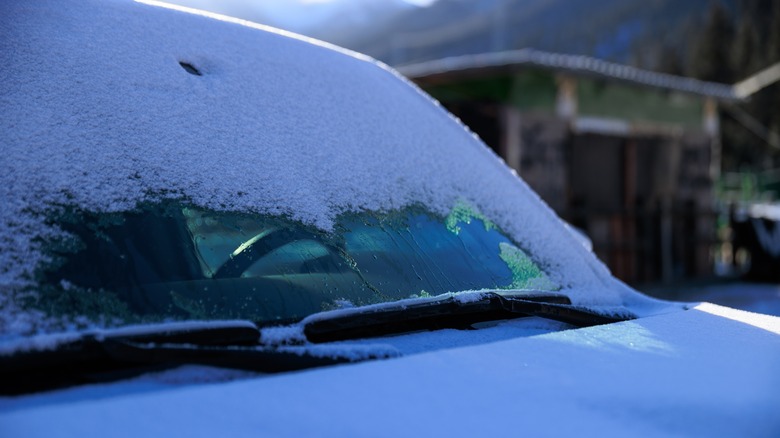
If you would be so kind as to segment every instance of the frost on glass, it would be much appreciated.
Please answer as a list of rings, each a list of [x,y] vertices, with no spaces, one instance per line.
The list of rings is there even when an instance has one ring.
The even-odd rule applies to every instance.
[[[108,213],[87,212],[74,208],[61,208],[49,214],[51,223],[62,231],[61,238],[43,243],[48,261],[37,270],[37,299],[28,304],[53,316],[86,317],[90,320],[136,322],[176,319],[247,319],[262,323],[294,321],[320,311],[394,301],[411,297],[427,297],[467,290],[554,290],[558,289],[532,259],[477,210],[463,201],[456,204],[449,215],[443,218],[418,205],[389,212],[346,213],[338,217],[334,231],[326,232],[281,216],[212,210],[170,200],[154,204],[145,204],[132,211]]]
[[[510,284],[497,286],[502,289],[555,291],[561,289],[558,285],[551,281],[547,276],[525,252],[506,239],[498,244],[498,255],[512,273],[512,280]],[[461,232],[461,225],[469,225],[473,222],[482,222],[486,234],[492,231],[500,233],[497,226],[470,204],[464,200],[459,200],[445,219],[445,224],[448,230],[456,235]]]
[[[507,265],[512,273],[513,280],[508,289],[523,289],[553,291],[560,289],[557,285],[551,281],[543,271],[520,249],[510,243],[503,242],[499,244],[500,251],[499,256]]]
[[[493,229],[497,229],[495,225],[486,217],[480,213],[477,209],[466,202],[462,200],[458,200],[448,215],[445,219],[445,224],[448,230],[456,234],[459,234],[461,230],[459,223],[470,224],[474,220],[481,221],[485,228],[485,231],[489,231]]]

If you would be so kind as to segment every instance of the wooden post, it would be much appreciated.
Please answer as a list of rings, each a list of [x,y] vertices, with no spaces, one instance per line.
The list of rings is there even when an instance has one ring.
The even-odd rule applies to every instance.
[[[557,86],[558,84],[558,89],[556,105],[556,113],[558,117],[567,120],[572,121],[576,118],[577,112],[577,104],[576,81],[574,78],[562,75],[558,77]]]
[[[638,248],[636,236],[636,223],[637,217],[635,209],[636,204],[637,182],[637,144],[636,139],[628,137],[623,143],[624,153],[624,157],[623,188],[624,186],[623,201],[624,206],[623,213],[623,244],[626,248],[624,255],[625,260],[626,280],[634,282],[638,280],[636,270],[638,254]]]
[[[672,203],[669,195],[664,195],[660,203],[661,211],[660,235],[661,241],[661,263],[662,282],[669,283],[673,280],[674,276],[673,267],[674,269],[673,258],[673,230]]]
[[[710,97],[704,100],[703,111],[703,129],[709,139],[711,152],[710,157],[710,176],[713,182],[719,179],[721,167],[721,153],[720,130],[720,124],[718,112],[717,103],[714,98]]]
[[[521,115],[519,110],[511,105],[506,105],[502,107],[502,119],[504,134],[502,137],[501,154],[507,164],[521,174],[522,139],[521,134]]]

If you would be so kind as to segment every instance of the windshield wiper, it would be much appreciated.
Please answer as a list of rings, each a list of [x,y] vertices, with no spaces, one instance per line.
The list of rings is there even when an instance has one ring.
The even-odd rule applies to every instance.
[[[452,296],[437,300],[409,304],[405,303],[362,310],[358,308],[351,312],[340,312],[332,316],[316,316],[304,321],[304,334],[309,341],[314,343],[373,337],[415,331],[447,328],[466,329],[479,322],[535,316],[567,323],[579,327],[584,327],[624,321],[636,318],[626,311],[616,314],[601,313],[590,309],[571,305],[569,298],[564,295],[541,292],[532,292],[524,291],[517,295],[507,295],[506,290],[500,293],[492,292],[483,292],[474,299],[470,296],[464,297]]]
[[[368,354],[360,358],[334,355],[315,355],[305,349],[280,349],[276,346],[263,344],[258,325],[249,321],[230,321],[165,323],[78,334],[71,339],[47,340],[30,348],[0,353],[0,394],[17,394],[82,384],[124,379],[150,371],[161,370],[185,364],[199,364],[270,373],[389,357],[380,352]],[[568,297],[559,294],[522,292],[515,295],[487,292],[471,295],[456,295],[429,301],[391,303],[374,308],[357,308],[351,311],[326,312],[305,318],[301,323],[306,340],[313,343],[372,337],[405,332],[446,328],[468,329],[477,322],[536,316],[564,322],[580,327],[617,322],[635,318],[630,313],[605,314],[572,305]]]
[[[348,362],[350,358],[336,357],[320,357],[299,352],[281,351],[258,344],[260,332],[254,323],[247,321],[220,321],[216,322],[191,322],[159,324],[80,334],[67,340],[53,338],[33,347],[0,354],[0,394],[17,394],[82,384],[117,380],[135,376],[150,371],[161,370],[185,364],[209,365],[261,372],[289,371]]]

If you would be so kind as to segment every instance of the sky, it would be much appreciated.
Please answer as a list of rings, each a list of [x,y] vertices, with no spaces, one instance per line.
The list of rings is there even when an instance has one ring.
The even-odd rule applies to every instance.
[[[163,0],[171,3],[204,10],[282,28],[301,33],[307,33],[321,23],[331,20],[343,20],[352,24],[356,22],[370,20],[373,15],[382,11],[407,7],[423,7],[428,6],[438,0]]]
[[[306,4],[317,3],[335,3],[339,2],[346,3],[357,3],[364,0],[291,0],[288,2],[294,2]],[[408,3],[420,6],[427,6],[435,2],[437,0],[402,0]],[[383,0],[367,0],[370,1],[385,1]],[[284,0],[280,1],[281,4]],[[269,0],[264,0],[267,2]]]

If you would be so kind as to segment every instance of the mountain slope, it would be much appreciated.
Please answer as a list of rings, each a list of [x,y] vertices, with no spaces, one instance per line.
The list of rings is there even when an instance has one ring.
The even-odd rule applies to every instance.
[[[581,1],[559,0],[488,0],[477,2],[466,0],[441,0],[426,8],[412,8],[402,11],[390,19],[380,20],[371,28],[352,33],[344,31],[333,42],[371,55],[394,65],[449,56],[528,47],[557,52],[589,55],[620,62],[630,62],[636,55],[651,58],[640,62],[647,64],[657,63],[663,46],[675,47],[682,51],[681,41],[686,41],[699,30],[711,0],[688,0],[684,2],[673,0],[597,0]],[[313,35],[329,35],[331,25],[324,23]],[[735,0],[728,0],[726,5],[733,11]]]

